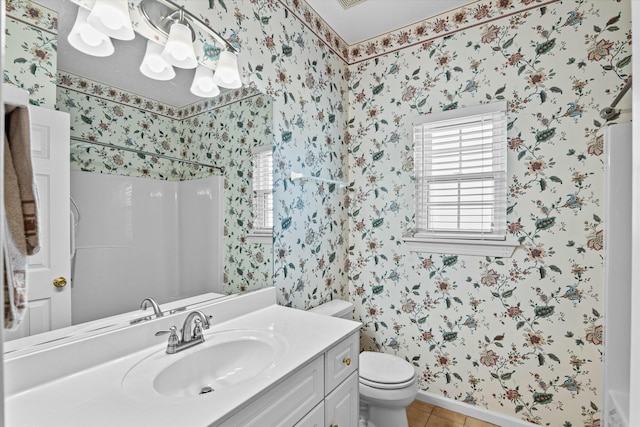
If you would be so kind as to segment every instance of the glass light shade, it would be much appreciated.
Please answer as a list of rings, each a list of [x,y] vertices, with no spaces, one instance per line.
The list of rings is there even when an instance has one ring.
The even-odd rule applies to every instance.
[[[132,40],[135,36],[130,18],[128,4],[127,0],[97,0],[86,21],[96,29],[109,37],[122,40]]]
[[[221,52],[217,67],[214,76],[214,82],[221,87],[233,89],[240,88],[242,84],[238,69],[237,57],[234,53],[227,51]]]
[[[192,33],[190,28],[183,24],[176,22],[171,26],[168,40],[162,53],[162,56],[165,61],[174,66],[181,68],[189,69],[196,68],[198,65],[192,41]]]
[[[114,51],[113,45],[109,37],[97,30],[86,22],[90,11],[79,6],[76,20],[67,38],[68,42],[76,49],[86,54],[94,56],[103,57],[111,55]]]
[[[220,92],[219,88],[214,82],[212,70],[202,65],[198,65],[197,70],[196,68],[194,79],[190,89],[191,93],[197,96],[208,98],[217,96]]]
[[[140,66],[140,72],[144,75],[152,79],[165,81],[173,79],[176,74],[172,66],[163,59],[161,55],[163,49],[162,45],[151,40],[148,40],[145,55]]]

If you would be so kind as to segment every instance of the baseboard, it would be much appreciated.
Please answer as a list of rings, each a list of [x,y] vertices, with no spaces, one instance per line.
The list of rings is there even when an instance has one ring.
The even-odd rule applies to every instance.
[[[421,401],[427,403],[446,409],[502,427],[532,427],[534,424],[512,417],[504,415],[491,411],[464,403],[439,395],[425,391],[419,390],[416,398]]]

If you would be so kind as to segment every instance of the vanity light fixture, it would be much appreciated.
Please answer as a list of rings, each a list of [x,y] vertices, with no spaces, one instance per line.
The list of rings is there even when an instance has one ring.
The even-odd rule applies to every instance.
[[[164,81],[173,79],[176,74],[173,68],[196,69],[191,89],[192,94],[202,97],[216,97],[220,92],[220,87],[232,89],[240,88],[242,84],[238,67],[237,50],[205,22],[181,6],[170,0],[141,0],[136,6],[126,0],[96,0],[90,12],[87,8],[89,3],[82,0],[71,0],[79,5],[78,16],[73,29],[68,38],[71,45],[82,52],[94,56],[109,56],[114,50],[110,37],[125,40],[135,39],[134,27],[141,37],[148,39],[145,55],[139,68],[142,74],[153,79]],[[215,73],[209,63],[216,58],[204,55],[203,51],[211,52],[209,48],[203,50],[204,46],[222,46]],[[133,8],[130,14],[129,6]]]
[[[198,65],[190,90],[194,95],[202,97],[214,97],[220,94],[219,87],[215,84],[213,71],[209,68],[202,65]]]
[[[183,10],[179,12],[179,19],[171,25],[168,39],[162,54],[163,59],[170,64],[179,68],[190,69],[196,68],[198,64],[195,53],[192,40],[194,35],[189,25],[184,19]]]
[[[219,86],[232,89],[240,88],[242,83],[241,82],[238,68],[237,57],[235,53],[224,50],[220,55],[217,68],[213,77],[215,83]]]
[[[97,0],[94,5],[87,19],[88,23],[97,30],[109,37],[121,40],[132,40],[135,36],[132,26],[127,0]]]
[[[145,54],[139,71],[144,75],[152,79],[164,81],[173,79],[176,74],[172,66],[168,63],[165,60],[162,56],[163,46],[160,44],[152,40],[148,40]]]
[[[114,51],[113,45],[109,37],[97,30],[86,21],[90,11],[79,6],[75,22],[67,38],[68,42],[76,49],[86,54],[94,56],[103,57],[111,55]]]

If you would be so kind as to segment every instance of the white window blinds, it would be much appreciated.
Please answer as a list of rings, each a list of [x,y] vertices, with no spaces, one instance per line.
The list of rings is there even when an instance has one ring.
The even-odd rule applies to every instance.
[[[273,183],[272,148],[269,144],[268,146],[255,147],[252,151],[253,175],[253,205],[254,221],[252,233],[257,234],[271,234],[273,225]]]
[[[416,181],[416,237],[464,239],[504,240],[506,236],[506,201],[507,197],[506,168],[507,143],[506,138],[506,103],[494,103],[449,112],[437,113],[428,116],[426,121],[413,127],[415,169]]]

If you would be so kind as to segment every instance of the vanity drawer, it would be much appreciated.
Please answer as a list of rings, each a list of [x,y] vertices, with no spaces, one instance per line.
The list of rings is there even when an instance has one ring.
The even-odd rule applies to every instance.
[[[310,412],[301,420],[294,427],[324,427],[324,422],[325,406],[323,401]]]
[[[327,351],[325,362],[326,379],[325,386],[326,393],[330,392],[353,372],[358,369],[359,343],[359,334],[356,332],[337,344]]]
[[[323,357],[320,356],[298,371],[275,386],[267,390],[247,405],[242,407],[234,414],[218,425],[222,427],[235,427],[244,426],[259,427],[292,426],[319,403],[324,399],[324,380]]]

